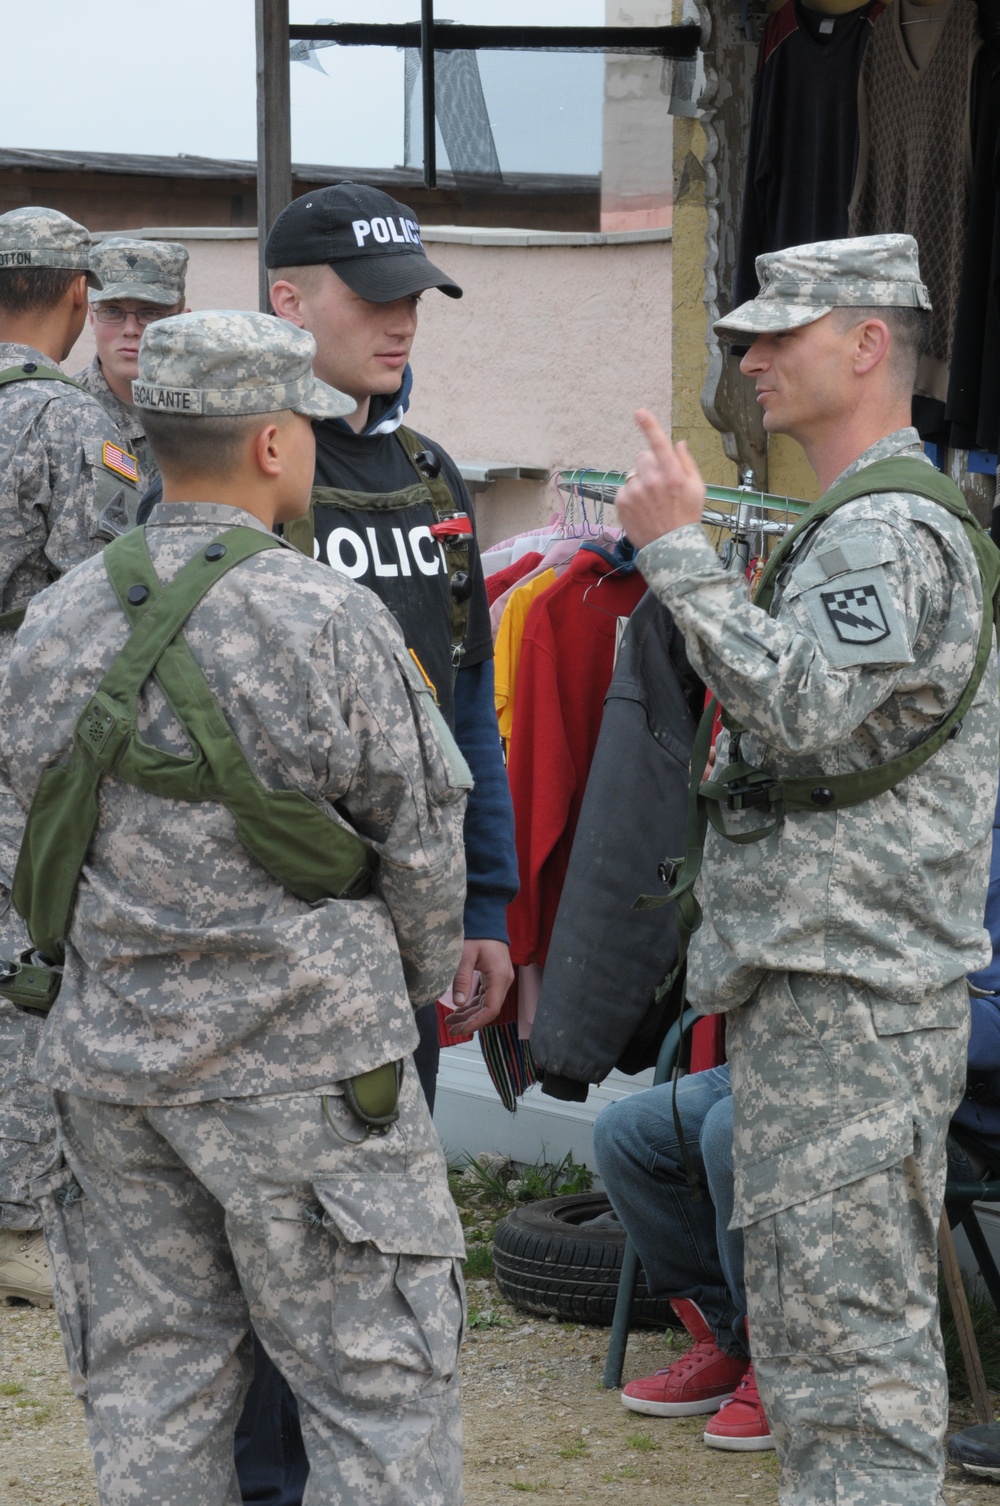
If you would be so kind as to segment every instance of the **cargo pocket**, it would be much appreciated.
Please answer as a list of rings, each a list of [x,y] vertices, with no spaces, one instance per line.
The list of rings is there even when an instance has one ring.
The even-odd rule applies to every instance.
[[[402,1177],[394,1188],[365,1187],[365,1179],[318,1184],[315,1190],[323,1209],[323,1223],[331,1238],[330,1344],[337,1383],[342,1392],[366,1404],[404,1405],[447,1388],[455,1372],[465,1320],[465,1294],[458,1257],[464,1250],[460,1228],[446,1186]]]
[[[57,1167],[31,1182],[31,1194],[40,1209],[52,1266],[55,1302],[71,1386],[77,1397],[84,1398],[88,1391],[88,1344],[91,1303],[89,1262],[86,1251],[84,1223],[84,1193],[68,1165],[61,1158]]]
[[[911,1273],[905,1215],[906,1192],[900,1167],[890,1167],[765,1218],[744,1231],[747,1288],[765,1299],[760,1311],[751,1303],[750,1324],[755,1352],[762,1358],[826,1354],[893,1342],[907,1333],[907,1302]]]

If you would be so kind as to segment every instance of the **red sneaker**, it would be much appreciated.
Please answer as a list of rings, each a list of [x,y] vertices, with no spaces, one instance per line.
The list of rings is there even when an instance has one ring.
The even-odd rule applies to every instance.
[[[732,1397],[748,1367],[747,1358],[727,1355],[720,1349],[699,1309],[690,1300],[676,1299],[671,1304],[686,1329],[696,1341],[692,1349],[666,1369],[628,1383],[622,1391],[622,1405],[635,1412],[655,1416],[685,1416],[715,1412]]]
[[[775,1446],[763,1408],[751,1364],[747,1369],[733,1397],[705,1427],[704,1442],[710,1447],[733,1451],[747,1451],[770,1450]]]

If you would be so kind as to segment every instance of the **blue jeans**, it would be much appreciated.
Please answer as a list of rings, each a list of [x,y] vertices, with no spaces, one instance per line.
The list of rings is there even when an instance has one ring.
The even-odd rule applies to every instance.
[[[604,1109],[594,1124],[595,1159],[609,1197],[639,1254],[650,1291],[695,1301],[721,1348],[729,1354],[747,1354],[742,1231],[728,1229],[733,1203],[732,1140],[732,1102],[727,1064],[684,1077],[677,1083],[676,1108],[690,1160],[698,1179],[698,1200],[687,1178],[674,1119],[674,1087],[670,1082],[632,1095]]]

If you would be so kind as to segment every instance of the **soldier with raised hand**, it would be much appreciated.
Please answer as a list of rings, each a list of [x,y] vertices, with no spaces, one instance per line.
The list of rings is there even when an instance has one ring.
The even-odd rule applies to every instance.
[[[209,311],[166,319],[145,331],[133,393],[163,477],[164,497],[148,521],[61,581],[28,609],[0,695],[0,780],[14,791],[27,823],[14,888],[39,955],[64,965],[60,994],[48,1018],[35,1068],[54,1093],[62,1162],[34,1183],[56,1272],[57,1303],[71,1374],[84,1400],[101,1502],[177,1506],[234,1499],[233,1430],[250,1373],[252,1320],[298,1397],[317,1501],[452,1506],[461,1498],[461,1434],[456,1363],[462,1317],[461,1232],[441,1151],[411,1061],[415,1010],[446,986],[461,950],[464,883],[461,826],[469,777],[391,618],[374,596],[281,543],[271,530],[306,510],[315,460],[311,419],[347,412],[352,401],[313,378],[313,338],[271,316]],[[61,866],[78,866],[77,887],[55,914],[47,855],[56,836]],[[87,827],[53,788],[95,789]]]
[[[136,517],[138,464],[104,409],[58,369],[80,335],[86,316],[88,287],[99,292],[102,281],[91,265],[92,238],[85,228],[55,209],[28,206],[0,215],[0,676],[4,670],[16,627],[28,602],[64,572],[98,550]],[[51,1306],[51,1282],[38,1213],[28,1193],[28,1182],[51,1158],[54,1129],[47,1095],[31,1081],[29,1068],[37,1035],[37,1023],[0,1003],[0,1300],[18,1299]],[[27,941],[7,899],[11,873],[0,863],[0,951],[7,956],[21,950]]]
[[[74,380],[94,395],[115,422],[123,443],[138,460],[140,492],[145,492],[158,473],[145,438],[141,418],[133,406],[131,384],[137,375],[139,345],[144,328],[157,320],[185,310],[185,274],[190,255],[185,247],[178,243],[115,236],[98,241],[92,253],[92,266],[104,285],[90,290],[88,316],[97,351],[89,365],[75,374]]]
[[[781,1461],[781,1506],[940,1506],[948,1391],[938,1323],[936,1237],[944,1190],[946,1126],[964,1091],[969,1005],[965,975],[986,964],[992,949],[983,925],[1000,726],[992,599],[998,575],[996,552],[953,486],[926,461],[909,421],[913,380],[930,325],[929,301],[911,236],[887,235],[793,247],[757,258],[760,295],[716,324],[719,333],[750,345],[741,369],[754,379],[766,429],[800,441],[825,494],[781,543],[749,604],[742,580],[723,569],[700,524],[706,487],[685,444],[674,446],[647,411],[637,415],[648,443],[617,502],[643,574],[683,630],[692,661],[721,701],[726,725],[699,793],[708,828],[700,880],[704,921],[690,944],[688,997],[703,1012],[725,1011],[734,1105],[735,1226],[743,1229],[750,1336],[759,1391]]]

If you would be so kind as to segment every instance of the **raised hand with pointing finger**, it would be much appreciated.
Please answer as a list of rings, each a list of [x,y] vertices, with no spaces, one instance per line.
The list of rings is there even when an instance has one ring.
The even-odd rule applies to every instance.
[[[641,451],[616,501],[618,516],[629,539],[638,549],[667,533],[689,524],[701,522],[707,488],[684,440],[674,444],[649,410],[641,409],[636,412],[636,420],[646,439],[648,447]]]

